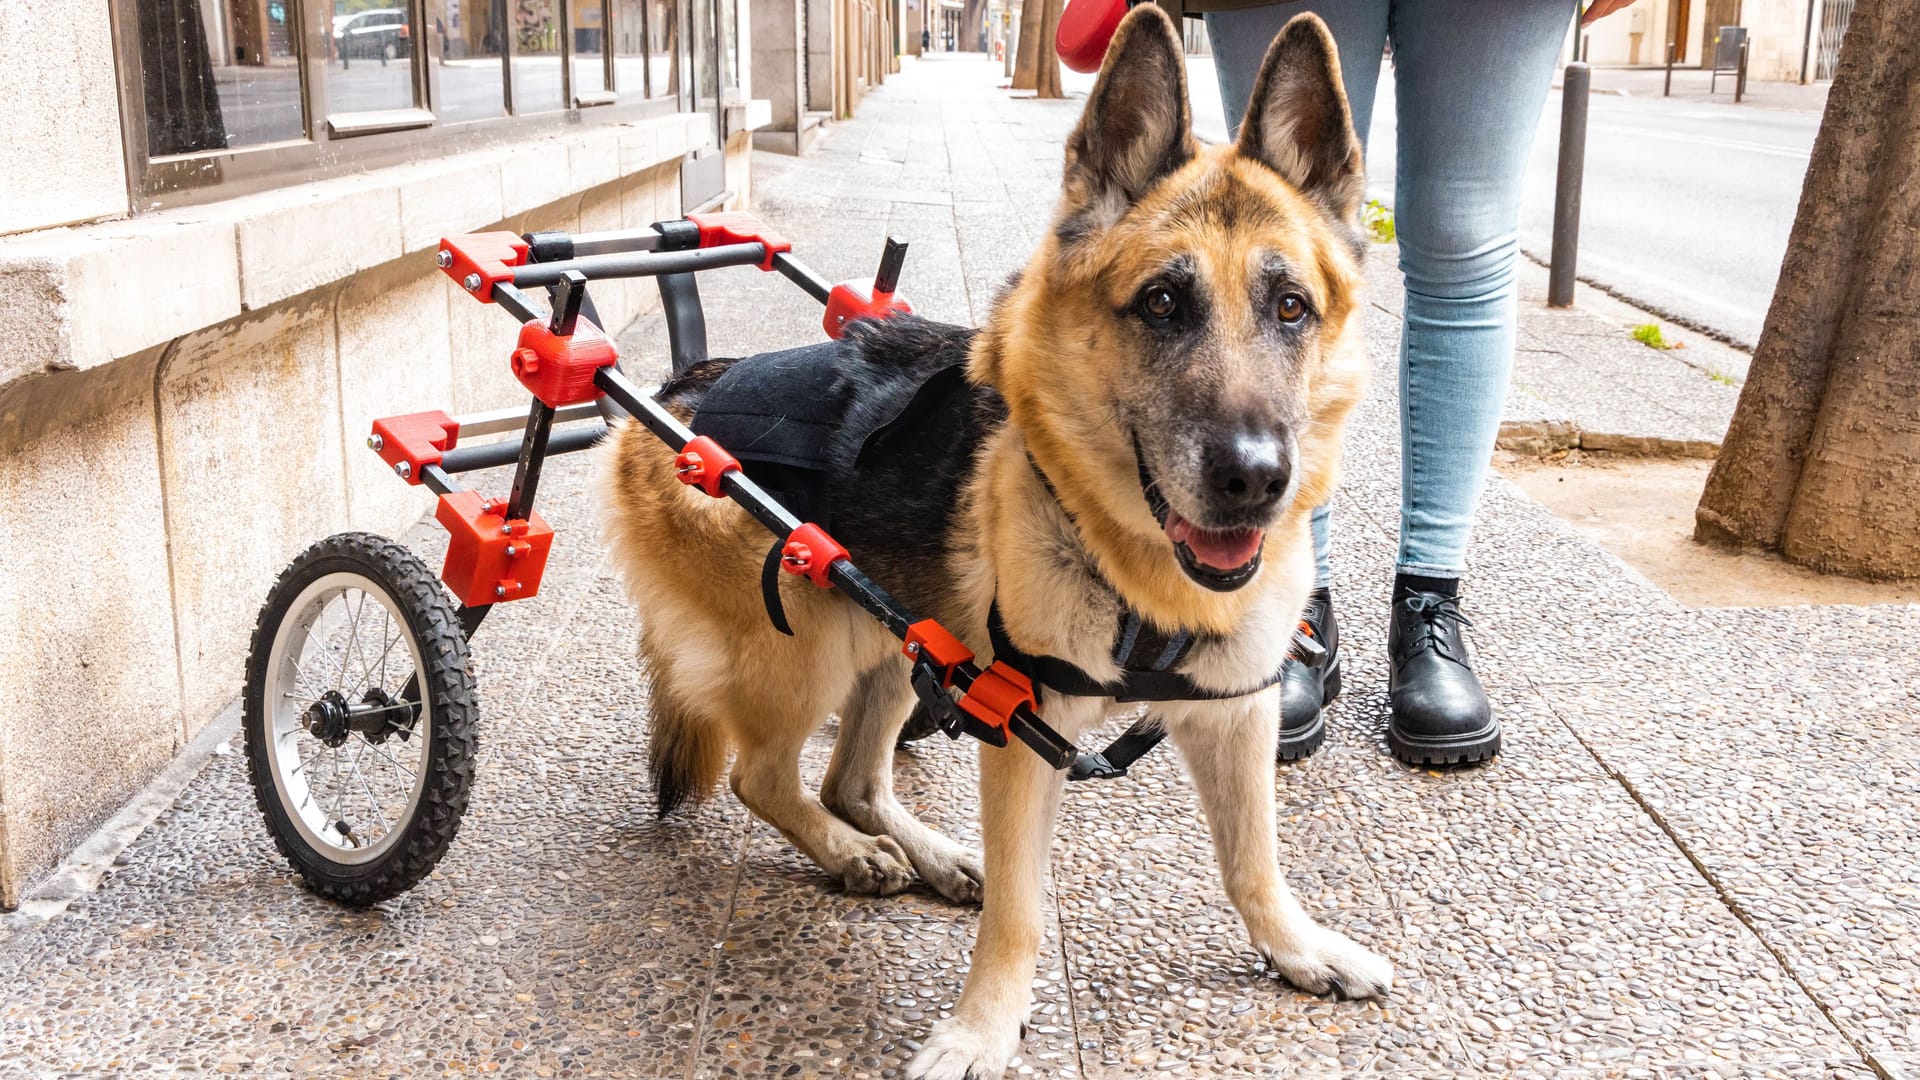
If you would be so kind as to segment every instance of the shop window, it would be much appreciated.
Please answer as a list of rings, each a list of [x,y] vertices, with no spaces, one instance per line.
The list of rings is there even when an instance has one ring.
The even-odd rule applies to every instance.
[[[529,130],[521,117],[545,115],[563,123],[582,105],[615,105],[590,111],[595,120],[671,111],[681,105],[675,0],[111,0],[130,180],[137,209],[212,199],[497,142],[496,125],[515,132]]]
[[[306,137],[300,63],[295,46],[293,0],[143,0],[138,7],[140,55],[147,155],[161,157],[260,145]]]
[[[498,117],[506,114],[504,66],[507,0],[444,0],[443,10],[436,16],[436,30],[440,43],[440,62],[430,69],[435,80],[434,111],[442,121],[455,122]]]

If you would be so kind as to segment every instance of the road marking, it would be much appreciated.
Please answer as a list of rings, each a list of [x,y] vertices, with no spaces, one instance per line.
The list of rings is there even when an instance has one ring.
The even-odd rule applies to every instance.
[[[1660,139],[1700,146],[1733,149],[1805,161],[1810,160],[1810,151],[1744,140],[1677,132],[1672,132],[1607,123],[1590,124],[1590,129],[1602,132]]]

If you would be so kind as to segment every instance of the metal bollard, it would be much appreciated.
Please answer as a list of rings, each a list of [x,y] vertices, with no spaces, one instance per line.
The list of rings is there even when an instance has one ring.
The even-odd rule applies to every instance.
[[[1563,81],[1563,101],[1553,223],[1548,302],[1549,307],[1569,307],[1573,304],[1590,82],[1590,68],[1583,62],[1566,66]]]
[[[1675,61],[1675,43],[1670,40],[1667,44],[1667,51],[1665,73],[1665,82],[1663,92],[1663,97],[1670,97],[1673,70]]]
[[[1743,97],[1747,79],[1749,52],[1750,41],[1743,40],[1740,45],[1734,102],[1739,104]]]

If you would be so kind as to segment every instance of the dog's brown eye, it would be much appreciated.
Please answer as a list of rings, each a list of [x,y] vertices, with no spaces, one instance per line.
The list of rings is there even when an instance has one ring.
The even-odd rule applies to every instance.
[[[1142,299],[1143,310],[1152,318],[1165,321],[1170,319],[1178,312],[1178,302],[1170,290],[1157,286],[1147,290]]]
[[[1303,297],[1296,293],[1287,293],[1279,300],[1278,311],[1280,316],[1284,322],[1291,324],[1299,322],[1307,314],[1307,306]]]

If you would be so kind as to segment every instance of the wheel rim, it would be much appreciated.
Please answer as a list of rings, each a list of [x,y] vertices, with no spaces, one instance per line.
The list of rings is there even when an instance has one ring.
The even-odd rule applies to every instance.
[[[355,865],[377,860],[397,844],[421,802],[434,719],[429,688],[420,685],[403,698],[410,675],[425,668],[405,614],[377,581],[357,572],[335,572],[320,577],[301,590],[277,628],[268,661],[263,714],[267,760],[281,807],[307,844],[330,861]],[[409,725],[404,722],[416,704],[419,716]],[[377,724],[386,728],[369,736],[367,729]]]

